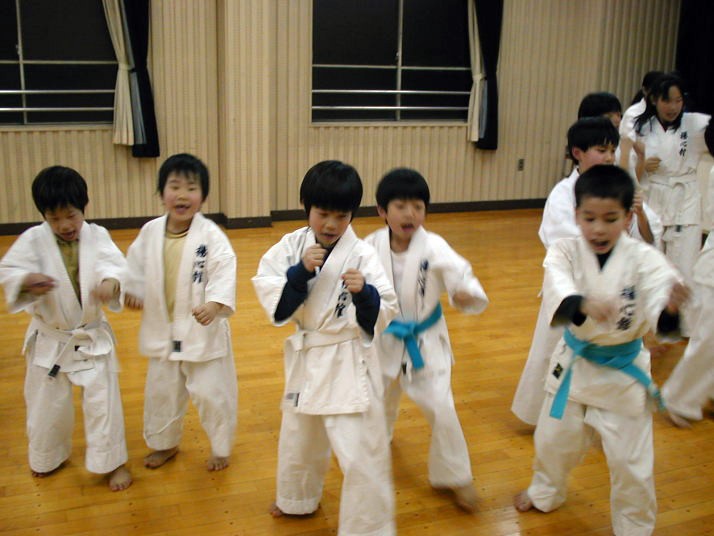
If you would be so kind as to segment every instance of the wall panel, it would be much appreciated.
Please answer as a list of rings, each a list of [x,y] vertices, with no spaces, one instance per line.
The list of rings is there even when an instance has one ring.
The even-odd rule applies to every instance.
[[[268,217],[271,210],[299,209],[298,187],[307,167],[324,158],[340,158],[356,165],[365,180],[365,204],[371,204],[378,177],[392,167],[406,165],[420,169],[432,184],[434,202],[484,201],[544,198],[562,171],[566,129],[574,119],[579,99],[590,90],[610,90],[626,103],[636,90],[643,73],[652,68],[671,69],[674,62],[679,0],[506,0],[499,71],[500,103],[499,150],[482,152],[466,141],[465,124],[310,124],[311,0],[154,0],[151,4],[152,35],[150,61],[162,155],[157,159],[134,159],[126,147],[112,145],[110,128],[78,127],[45,129],[0,127],[0,164],[4,173],[4,195],[0,197],[0,224],[38,220],[29,192],[30,181],[41,168],[57,162],[77,168],[90,182],[91,203],[87,213],[89,218],[126,218],[154,216],[162,211],[154,190],[156,170],[166,155],[181,151],[193,152],[206,161],[213,175],[212,188],[205,212],[221,212],[230,218]],[[525,159],[525,171],[516,171],[518,158]]]

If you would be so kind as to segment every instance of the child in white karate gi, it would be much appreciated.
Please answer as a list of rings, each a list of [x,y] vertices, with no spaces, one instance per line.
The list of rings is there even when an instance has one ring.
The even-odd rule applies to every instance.
[[[263,256],[253,281],[259,299],[272,323],[278,326],[294,320],[297,330],[285,343],[285,389],[282,404],[283,413],[279,441],[276,500],[270,509],[273,516],[311,514],[318,508],[331,451],[335,451],[343,476],[339,521],[339,535],[395,535],[394,502],[390,454],[382,398],[381,370],[372,340],[376,332],[382,331],[397,313],[396,295],[374,249],[356,237],[350,224],[363,196],[361,179],[353,167],[338,161],[323,161],[312,167],[301,182],[300,199],[306,210],[308,225],[286,235]]]
[[[568,151],[577,166],[569,176],[561,181],[553,188],[547,199],[538,235],[547,249],[560,238],[579,236],[581,232],[576,220],[574,187],[579,176],[593,166],[599,164],[614,164],[619,135],[611,120],[601,117],[584,117],[575,122],[568,130]],[[548,362],[557,342],[562,334],[562,329],[552,327],[541,302],[530,350],[514,396],[511,409],[520,420],[531,425],[536,424],[545,393],[544,384]],[[656,215],[649,209],[636,191],[633,210],[635,216],[629,226],[629,232],[632,236],[651,243],[657,243],[661,237],[662,227]]]
[[[644,174],[641,180],[649,204],[659,216],[664,224],[663,249],[668,258],[677,266],[687,281],[691,281],[693,265],[701,248],[702,235],[701,197],[697,175],[697,167],[702,156],[707,150],[704,139],[704,132],[710,121],[710,116],[706,114],[685,112],[685,93],[683,81],[675,74],[661,75],[651,88],[644,113],[636,118],[632,141],[644,145]]]
[[[128,458],[118,378],[118,364],[113,333],[102,310],[105,303],[114,311],[120,310],[120,282],[127,263],[105,228],[84,222],[84,209],[88,203],[87,184],[76,170],[54,165],[39,172],[32,185],[33,200],[46,222],[29,229],[19,236],[0,263],[0,277],[10,312],[26,311],[32,316],[23,347],[27,364],[24,393],[27,409],[27,431],[29,442],[29,463],[33,476],[43,477],[60,468],[70,455],[74,416],[73,411],[72,385],[81,386],[86,444],[85,465],[90,472],[108,475],[108,485],[112,491],[127,489],[133,480],[125,464]]]
[[[701,420],[703,416],[702,408],[714,397],[714,233],[710,232],[693,268],[694,296],[690,319],[691,323],[690,337],[684,353],[662,388],[662,392],[667,404],[670,418],[675,425],[682,427],[689,427],[689,420]],[[705,132],[705,141],[710,152],[714,152],[714,123],[710,123]],[[714,214],[714,200],[710,198],[708,208],[711,219]],[[714,167],[709,176],[710,186],[709,194],[712,195],[711,182],[714,178]]]
[[[433,487],[451,489],[457,505],[469,512],[473,512],[477,503],[467,444],[456,411],[451,386],[451,373],[453,358],[446,322],[441,311],[440,297],[443,292],[447,293],[451,304],[466,313],[477,314],[486,308],[488,300],[468,261],[456,253],[442,237],[423,228],[430,199],[429,187],[422,175],[413,169],[399,168],[386,174],[379,183],[376,194],[377,211],[388,225],[364,239],[375,247],[398,296],[400,315],[377,340],[385,388],[385,407],[389,436],[392,436],[402,390],[417,404],[425,415],[432,430],[429,458],[429,481]]]
[[[621,139],[621,154],[618,163],[623,169],[627,169],[633,177],[637,177],[637,169],[638,157],[633,145],[635,121],[645,111],[646,107],[647,98],[652,86],[657,79],[665,73],[659,71],[649,71],[644,76],[642,80],[641,88],[635,96],[631,104],[625,111],[622,117],[618,128]]]
[[[203,162],[189,153],[170,156],[162,165],[158,175],[158,190],[167,213],[145,224],[127,253],[128,271],[125,302],[128,307],[143,310],[139,339],[141,352],[149,358],[145,390],[144,419],[144,440],[153,451],[144,458],[144,466],[157,469],[177,454],[183,428],[183,420],[190,397],[198,410],[200,421],[210,440],[211,455],[206,465],[210,472],[228,467],[237,420],[237,383],[228,318],[235,310],[236,275],[236,257],[229,240],[220,228],[201,214],[200,209],[209,192],[209,173]]]
[[[610,473],[612,526],[615,536],[651,534],[655,526],[656,504],[653,470],[652,416],[648,397],[662,401],[651,379],[649,352],[640,339],[650,329],[661,334],[677,334],[680,308],[689,292],[681,282],[681,277],[658,250],[624,234],[629,225],[635,185],[627,172],[616,166],[597,165],[581,175],[575,186],[577,220],[582,236],[562,239],[549,248],[546,258],[543,298],[550,322],[568,326],[551,358],[546,385],[547,393],[535,431],[534,473],[529,488],[515,497],[514,506],[521,512],[534,508],[546,513],[557,508],[566,500],[568,474],[580,461],[596,433],[600,436]]]

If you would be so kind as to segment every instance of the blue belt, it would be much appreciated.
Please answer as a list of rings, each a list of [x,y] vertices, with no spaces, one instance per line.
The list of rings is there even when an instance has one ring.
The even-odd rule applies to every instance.
[[[660,410],[666,409],[659,390],[652,380],[644,371],[633,363],[640,352],[642,343],[641,338],[624,344],[609,346],[602,346],[578,339],[567,328],[564,333],[564,339],[566,343],[573,351],[573,358],[557,391],[550,412],[550,416],[558,419],[562,418],[567,403],[571,380],[573,364],[578,357],[582,357],[595,364],[620,370],[642,384],[656,401]]]
[[[420,369],[424,367],[424,361],[420,352],[416,336],[420,333],[432,327],[442,316],[442,309],[439,302],[428,318],[419,323],[411,321],[392,320],[384,332],[392,335],[404,341],[406,348],[414,369]]]

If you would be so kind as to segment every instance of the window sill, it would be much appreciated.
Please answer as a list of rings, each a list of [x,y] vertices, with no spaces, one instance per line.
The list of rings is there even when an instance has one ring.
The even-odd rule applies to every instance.
[[[0,132],[37,132],[60,131],[90,131],[101,130],[112,131],[113,127],[111,124],[88,124],[79,123],[75,124],[43,124],[21,125],[6,125],[0,124]]]
[[[382,128],[386,127],[403,128],[426,127],[457,127],[468,128],[468,123],[460,121],[441,121],[435,120],[431,121],[423,120],[416,120],[412,121],[340,121],[310,122],[310,128],[329,128],[336,127],[347,128],[378,127]]]

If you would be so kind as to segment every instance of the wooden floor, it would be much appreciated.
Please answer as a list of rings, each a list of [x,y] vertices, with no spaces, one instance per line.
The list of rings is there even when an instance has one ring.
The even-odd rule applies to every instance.
[[[320,509],[311,519],[272,519],[266,511],[274,498],[277,442],[280,416],[278,407],[283,381],[281,343],[292,328],[271,328],[258,304],[250,282],[262,253],[283,235],[303,222],[286,222],[271,228],[227,231],[239,258],[238,311],[232,318],[233,338],[240,393],[238,433],[230,468],[216,474],[203,469],[210,450],[193,406],[188,412],[180,455],[156,471],[143,468],[142,410],[145,361],[137,353],[138,313],[109,314],[116,333],[122,366],[121,383],[133,484],[126,492],[110,493],[101,477],[86,472],[83,463],[84,440],[79,406],[72,459],[66,467],[47,479],[32,478],[28,469],[24,425],[22,337],[29,318],[24,314],[8,315],[3,302],[0,314],[0,534],[83,535],[320,535],[336,533],[341,476],[335,464],[329,472]],[[468,442],[480,503],[476,515],[466,515],[453,506],[448,496],[429,488],[426,467],[429,429],[414,405],[403,399],[393,445],[398,530],[400,535],[610,535],[608,472],[602,453],[595,448],[572,474],[567,503],[556,512],[518,514],[511,505],[512,495],[528,486],[533,449],[531,431],[509,412],[511,399],[527,353],[537,312],[543,250],[536,234],[541,214],[539,210],[430,215],[428,228],[443,235],[463,255],[470,260],[492,303],[481,316],[465,316],[446,306],[445,311],[456,356],[453,383],[457,407]],[[660,416],[655,417],[656,480],[659,509],[656,534],[680,536],[714,534],[714,420],[709,416],[690,430],[674,429]],[[660,383],[667,377],[684,347],[675,346],[653,364],[653,374]],[[355,221],[357,233],[364,236],[382,224],[375,217]],[[136,229],[111,233],[124,252],[136,234]],[[0,255],[4,253],[15,237],[0,237]]]

